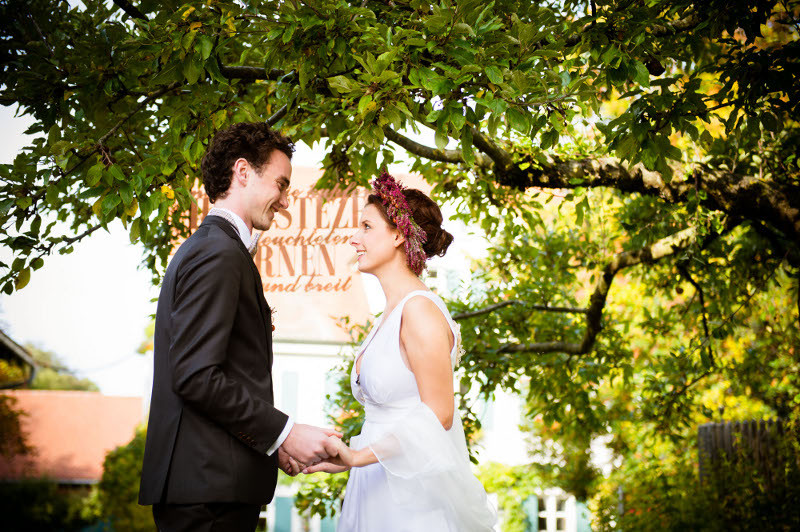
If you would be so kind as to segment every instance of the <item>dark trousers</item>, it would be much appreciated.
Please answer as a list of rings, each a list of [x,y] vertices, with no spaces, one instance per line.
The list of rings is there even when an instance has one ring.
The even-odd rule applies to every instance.
[[[160,503],[153,505],[153,514],[155,523],[159,532],[253,532],[256,528],[261,507],[260,505],[240,503],[169,504]]]

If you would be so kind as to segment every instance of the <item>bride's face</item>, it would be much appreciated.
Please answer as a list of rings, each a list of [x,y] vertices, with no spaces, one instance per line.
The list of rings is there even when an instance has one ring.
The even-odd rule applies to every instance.
[[[381,266],[393,260],[398,252],[398,247],[403,242],[397,230],[390,227],[380,211],[374,205],[368,204],[362,211],[358,231],[350,238],[350,243],[355,249],[359,271],[366,273],[376,273]]]

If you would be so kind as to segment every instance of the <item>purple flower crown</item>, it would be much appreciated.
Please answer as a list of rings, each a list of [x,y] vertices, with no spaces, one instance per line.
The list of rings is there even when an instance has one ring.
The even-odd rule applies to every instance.
[[[403,194],[404,186],[400,183],[385,170],[372,183],[374,193],[380,197],[388,215],[405,239],[404,245],[407,257],[408,266],[416,275],[420,275],[424,269],[427,257],[422,245],[427,241],[427,235],[413,219],[411,210]]]

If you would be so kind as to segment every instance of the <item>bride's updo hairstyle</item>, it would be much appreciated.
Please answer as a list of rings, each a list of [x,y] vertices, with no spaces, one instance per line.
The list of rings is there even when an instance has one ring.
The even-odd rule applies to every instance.
[[[452,235],[441,227],[443,217],[439,206],[421,191],[416,189],[403,189],[402,193],[411,211],[414,222],[425,232],[427,238],[422,248],[427,258],[435,256],[444,256],[453,239]],[[389,217],[381,197],[376,194],[369,194],[366,204],[375,206],[391,228],[397,229],[397,225]]]

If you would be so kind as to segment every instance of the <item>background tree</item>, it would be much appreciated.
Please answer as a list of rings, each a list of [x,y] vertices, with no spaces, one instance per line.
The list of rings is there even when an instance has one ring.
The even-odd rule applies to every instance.
[[[118,447],[107,454],[103,466],[103,475],[97,487],[97,500],[99,508],[99,516],[115,530],[125,530],[139,532],[152,531],[156,529],[153,523],[151,508],[138,505],[139,482],[141,475],[141,466],[144,454],[145,436],[146,432],[144,427],[140,427],[133,438],[128,444]]]
[[[9,458],[20,455],[28,455],[32,450],[27,441],[26,435],[22,428],[21,417],[26,415],[18,410],[16,398],[5,394],[0,394],[0,457]]]
[[[25,345],[38,367],[33,380],[30,385],[30,389],[57,390],[99,391],[98,386],[88,378],[79,378],[74,372],[64,365],[59,356],[52,352],[43,350],[31,345]]]
[[[796,0],[648,0],[520,2],[294,0],[262,3],[90,1],[71,9],[65,1],[3,2],[0,102],[34,118],[35,142],[0,172],[0,240],[14,251],[13,263],[1,265],[5,292],[23,287],[50,252],[69,252],[75,243],[119,218],[148,251],[146,261],[157,277],[177,236],[186,232],[185,214],[203,150],[214,130],[239,120],[266,120],[299,141],[324,143],[327,152],[322,185],[365,183],[384,165],[403,159],[431,183],[438,198],[453,202],[460,218],[481,229],[491,243],[490,255],[453,308],[460,316],[468,352],[463,364],[464,388],[475,385],[486,395],[500,387],[523,393],[536,434],[571,452],[604,434],[629,473],[639,464],[656,464],[692,445],[693,425],[716,415],[787,415],[798,408],[797,346],[800,305],[800,184],[798,136],[800,2]]]

